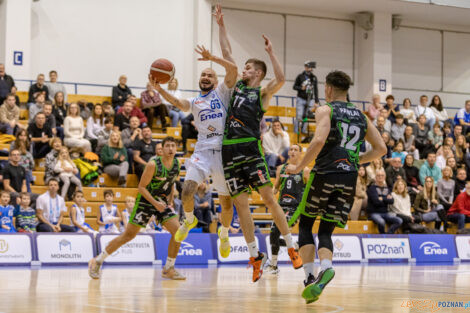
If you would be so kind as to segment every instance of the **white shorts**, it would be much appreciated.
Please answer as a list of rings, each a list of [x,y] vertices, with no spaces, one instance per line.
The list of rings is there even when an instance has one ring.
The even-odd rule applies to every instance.
[[[213,150],[195,151],[189,160],[185,164],[187,171],[185,180],[192,180],[199,184],[211,177],[213,182],[212,185],[219,195],[225,196],[229,196],[229,192],[226,186],[224,173],[223,169],[221,151]]]

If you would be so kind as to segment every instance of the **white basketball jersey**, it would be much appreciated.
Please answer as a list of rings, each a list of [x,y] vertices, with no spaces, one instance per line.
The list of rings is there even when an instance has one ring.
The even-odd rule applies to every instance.
[[[230,99],[233,89],[228,89],[224,82],[221,82],[216,89],[205,95],[200,95],[194,98],[189,99],[191,105],[191,109],[198,132],[198,136],[195,151],[200,151],[210,149],[221,150],[228,107]]]
[[[117,215],[117,207],[114,203],[111,208],[111,212],[110,210],[109,212],[105,204],[104,204],[99,207],[101,214],[101,221],[105,223],[107,222],[109,217],[116,217]],[[119,231],[114,223],[109,223],[105,225],[100,225],[99,230],[99,232],[104,233],[114,233]]]
[[[85,222],[85,214],[84,209],[79,207],[75,204],[73,204],[73,207],[75,207],[75,213],[76,211],[75,219],[78,223],[78,224],[83,226]],[[72,222],[71,220],[71,226],[74,226]]]

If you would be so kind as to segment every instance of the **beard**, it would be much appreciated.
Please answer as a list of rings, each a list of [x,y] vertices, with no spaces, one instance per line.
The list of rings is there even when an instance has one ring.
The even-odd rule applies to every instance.
[[[207,87],[202,87],[204,86],[200,83],[199,82],[199,87],[201,91],[205,92],[209,92],[210,91],[214,88],[214,84],[211,84]]]

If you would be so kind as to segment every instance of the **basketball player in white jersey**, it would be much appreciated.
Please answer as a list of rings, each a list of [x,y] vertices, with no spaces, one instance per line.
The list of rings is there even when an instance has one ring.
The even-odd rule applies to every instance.
[[[221,151],[228,106],[237,77],[238,70],[235,64],[224,59],[214,56],[202,46],[198,46],[196,52],[201,55],[200,61],[211,61],[225,67],[226,75],[223,82],[218,83],[217,76],[213,69],[207,68],[202,71],[199,81],[200,94],[194,98],[186,99],[178,99],[167,92],[149,75],[150,80],[154,88],[169,102],[183,111],[189,111],[193,114],[195,125],[198,131],[198,137],[194,153],[186,164],[187,170],[182,192],[182,199],[185,216],[185,220],[175,235],[175,240],[181,243],[187,236],[189,230],[196,226],[198,221],[194,214],[194,195],[200,183],[212,177],[213,185],[218,194],[222,209],[221,220],[222,225],[218,232],[221,243],[219,249],[222,257],[227,257],[230,253],[230,247],[228,232],[233,213],[232,202],[225,183],[224,173],[222,163]]]

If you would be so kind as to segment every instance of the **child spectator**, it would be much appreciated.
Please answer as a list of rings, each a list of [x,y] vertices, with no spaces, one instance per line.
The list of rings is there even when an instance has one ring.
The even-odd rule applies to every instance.
[[[397,114],[395,118],[396,120],[391,129],[391,137],[396,141],[400,140],[401,138],[403,141],[404,137],[404,134],[406,127],[405,123],[404,125],[404,120],[403,115],[399,113],[400,114]]]
[[[121,212],[122,218],[122,220],[120,224],[120,231],[122,232],[125,230],[130,219],[130,215],[132,214],[133,208],[134,208],[136,199],[134,197],[128,196],[127,196],[125,200],[125,209]]]
[[[83,205],[86,201],[84,195],[82,191],[76,191],[73,195],[73,199],[74,203],[71,208],[70,214],[71,220],[71,226],[75,226],[76,232],[90,233],[94,233],[92,234],[98,233],[90,225],[85,222],[85,211]]]
[[[415,159],[419,159],[419,151],[420,150],[416,149],[415,142],[415,137],[413,134],[413,127],[408,125],[405,129],[404,138],[404,149],[408,154],[412,154],[413,155]]]
[[[0,232],[16,232],[16,230],[13,225],[14,225],[13,219],[14,217],[14,207],[8,203],[10,203],[10,194],[6,191],[1,191],[0,194]]]
[[[400,158],[401,163],[404,164],[405,158],[407,154],[407,153],[403,151],[404,149],[404,145],[402,140],[401,140],[397,142],[392,153],[392,159],[396,158]]]
[[[443,136],[442,132],[438,123],[437,123],[433,125],[433,130],[429,132],[428,137],[430,143],[433,147],[433,151],[436,152],[438,149],[443,143]]]
[[[104,128],[97,134],[98,140],[96,150],[96,154],[100,155],[102,147],[106,145],[108,143],[110,135],[113,129],[114,121],[112,117],[106,117],[104,120]]]
[[[71,183],[77,186],[77,189],[81,191],[82,187],[81,181],[76,175],[78,174],[78,170],[76,166],[70,157],[67,147],[61,147],[56,164],[54,169],[56,173],[59,173],[59,176],[63,184],[61,195],[65,200],[66,196]]]
[[[117,205],[113,204],[114,194],[112,190],[105,190],[104,192],[105,204],[101,205],[98,212],[97,218],[97,222],[99,226],[99,233],[119,233],[119,230],[116,224],[122,220],[121,214],[118,209]]]
[[[19,197],[20,201],[20,204],[16,206],[14,213],[14,217],[16,218],[16,228],[18,232],[24,232],[31,233],[36,232],[36,228],[39,222],[36,214],[36,210],[30,207],[31,198],[29,194],[25,192],[21,192]]]

